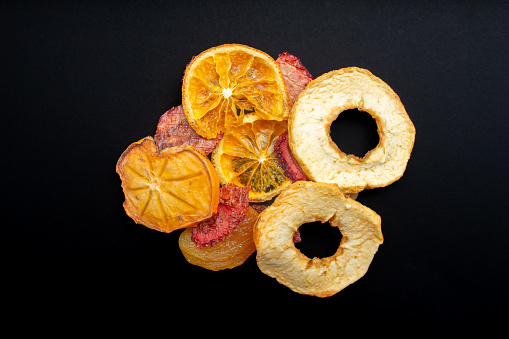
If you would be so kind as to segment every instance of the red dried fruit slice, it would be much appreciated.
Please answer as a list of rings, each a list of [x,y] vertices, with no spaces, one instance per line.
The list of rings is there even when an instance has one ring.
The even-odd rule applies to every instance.
[[[251,207],[254,209],[259,213],[260,213],[268,207],[269,206],[258,204],[251,204]]]
[[[300,167],[298,163],[294,157],[290,149],[288,139],[288,132],[285,132],[279,136],[274,145],[274,151],[281,167],[284,170],[285,176],[294,182],[297,181],[306,181],[308,180],[306,176]]]
[[[304,67],[299,58],[296,57],[286,52],[280,54],[276,61],[280,68],[283,74],[284,79],[287,86],[292,104],[294,103],[297,97],[303,90],[313,78],[306,68]]]
[[[157,126],[157,130],[154,139],[160,151],[161,150],[168,147],[178,146],[184,144],[190,145],[198,149],[207,155],[214,149],[222,137],[222,133],[213,139],[206,139],[197,134],[194,129],[190,126],[183,109],[182,104],[169,110],[161,116]]]
[[[192,228],[192,241],[195,242],[198,248],[209,247],[221,241],[231,233],[231,232],[245,217],[249,207],[249,186],[244,187],[240,187],[230,183],[224,186],[220,190],[220,201],[218,206],[217,213],[210,218],[199,223],[196,227]]]
[[[296,230],[293,235],[293,242],[296,243],[300,243],[302,241],[301,237],[300,232],[299,230]]]

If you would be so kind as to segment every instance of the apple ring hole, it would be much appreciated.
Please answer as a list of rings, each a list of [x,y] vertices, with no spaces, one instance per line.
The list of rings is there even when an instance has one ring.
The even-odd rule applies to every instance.
[[[378,146],[380,139],[376,121],[369,113],[356,109],[349,109],[340,113],[336,119],[331,123],[330,134],[332,140],[342,152],[348,155],[353,155],[360,159],[361,159],[370,151]]]
[[[332,256],[337,252],[342,239],[342,235],[339,229],[331,225],[327,222],[323,223],[317,220],[316,222],[306,223],[300,226],[298,230],[299,230],[301,241],[295,244],[295,246],[302,254],[311,259],[315,257],[320,259]]]

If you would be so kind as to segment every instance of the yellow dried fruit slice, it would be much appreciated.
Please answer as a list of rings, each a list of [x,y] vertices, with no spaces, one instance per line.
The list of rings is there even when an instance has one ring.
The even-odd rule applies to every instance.
[[[159,153],[158,148],[151,137],[147,137],[132,144],[126,149],[117,162],[116,170],[122,181],[122,186],[125,197],[124,208],[127,214],[137,223],[162,232],[168,232],[190,226],[210,217],[216,212],[219,201],[219,179],[210,161],[198,150],[192,146],[184,145],[164,149]]]
[[[245,116],[253,115],[261,119],[282,120],[287,119],[291,105],[290,97],[281,71],[275,60],[265,53],[256,49],[246,46],[237,44],[226,44],[206,50],[192,60],[187,66],[183,80],[182,93],[183,108],[190,124],[198,134],[209,139],[214,138],[221,132],[227,132],[231,129],[242,124]]]
[[[214,271],[233,268],[239,266],[245,262],[249,256],[255,252],[255,246],[253,240],[253,227],[259,214],[251,207],[249,207],[246,218],[235,227],[229,237],[214,245],[209,247],[198,248],[196,244],[192,241],[192,229],[188,228],[182,232],[179,238],[179,246],[184,256],[189,263]]]
[[[355,67],[349,67],[326,73],[311,81],[295,101],[289,121],[289,144],[295,158],[308,178],[314,181],[338,184],[344,193],[357,193],[365,189],[387,186],[399,179],[405,171],[414,145],[416,130],[397,94],[384,82],[367,70]],[[347,154],[340,150],[330,136],[330,126],[341,112],[355,108],[368,113],[374,118],[378,126],[379,144],[362,158]]]
[[[276,198],[273,204],[266,209],[259,215],[253,231],[253,237],[256,248],[258,266],[262,272],[276,279],[280,283],[299,293],[321,297],[327,297],[335,294],[365,275],[379,247],[383,242],[380,216],[369,208],[354,200],[347,197],[336,184],[323,183],[307,181],[300,181],[293,184]],[[301,225],[316,221],[327,222],[334,227],[338,227],[342,235],[342,240],[335,254],[324,258],[308,258],[295,247],[293,237]]]
[[[293,182],[285,176],[274,152],[274,145],[278,137],[287,130],[287,121],[257,120],[249,123],[245,123],[235,128],[224,136],[212,154],[212,162],[223,184],[232,183],[238,186],[250,186],[249,200],[253,202],[267,201],[278,194]]]

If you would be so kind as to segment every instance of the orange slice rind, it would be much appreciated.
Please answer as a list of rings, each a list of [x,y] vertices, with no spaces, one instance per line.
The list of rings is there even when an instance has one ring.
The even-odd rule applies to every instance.
[[[116,170],[122,181],[122,187],[125,197],[124,208],[127,214],[137,223],[162,232],[170,232],[174,230],[192,226],[196,223],[210,217],[216,212],[219,201],[219,179],[210,161],[197,149],[188,145],[183,145],[164,149],[160,153],[152,137],[147,137],[132,144],[126,149],[117,162]]]

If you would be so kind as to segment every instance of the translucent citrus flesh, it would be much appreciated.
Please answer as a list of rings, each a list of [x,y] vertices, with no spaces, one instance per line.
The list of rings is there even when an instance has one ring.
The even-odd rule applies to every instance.
[[[199,135],[208,138],[213,138],[220,132],[226,132],[242,123],[245,115],[255,115],[259,118],[266,119],[282,120],[287,118],[290,103],[289,96],[282,74],[274,60],[264,53],[245,46],[233,45],[223,45],[206,51],[191,61],[186,70],[183,86],[183,105],[190,123]]]
[[[253,208],[249,207],[245,220],[239,223],[232,231],[229,237],[210,247],[206,247],[199,249],[191,239],[192,232],[190,228],[183,231],[179,238],[179,246],[187,261],[192,264],[214,271],[236,267],[242,264],[255,250],[253,238],[253,227],[259,214]]]
[[[270,199],[292,183],[285,175],[277,160],[274,150],[274,144],[278,136],[285,132],[287,127],[286,122],[257,120],[251,123],[246,123],[236,128],[224,136],[213,153],[212,160],[217,172],[223,183],[233,183],[239,186],[250,186],[249,197],[250,201],[265,201]]]
[[[160,154],[151,136],[132,144],[122,155],[117,164],[117,172],[120,176],[125,197],[124,208],[126,212],[135,222],[163,232],[170,232],[176,229],[190,226],[195,223],[208,218],[216,212],[219,201],[219,179],[210,161],[200,152],[192,146],[185,145],[164,149]]]

